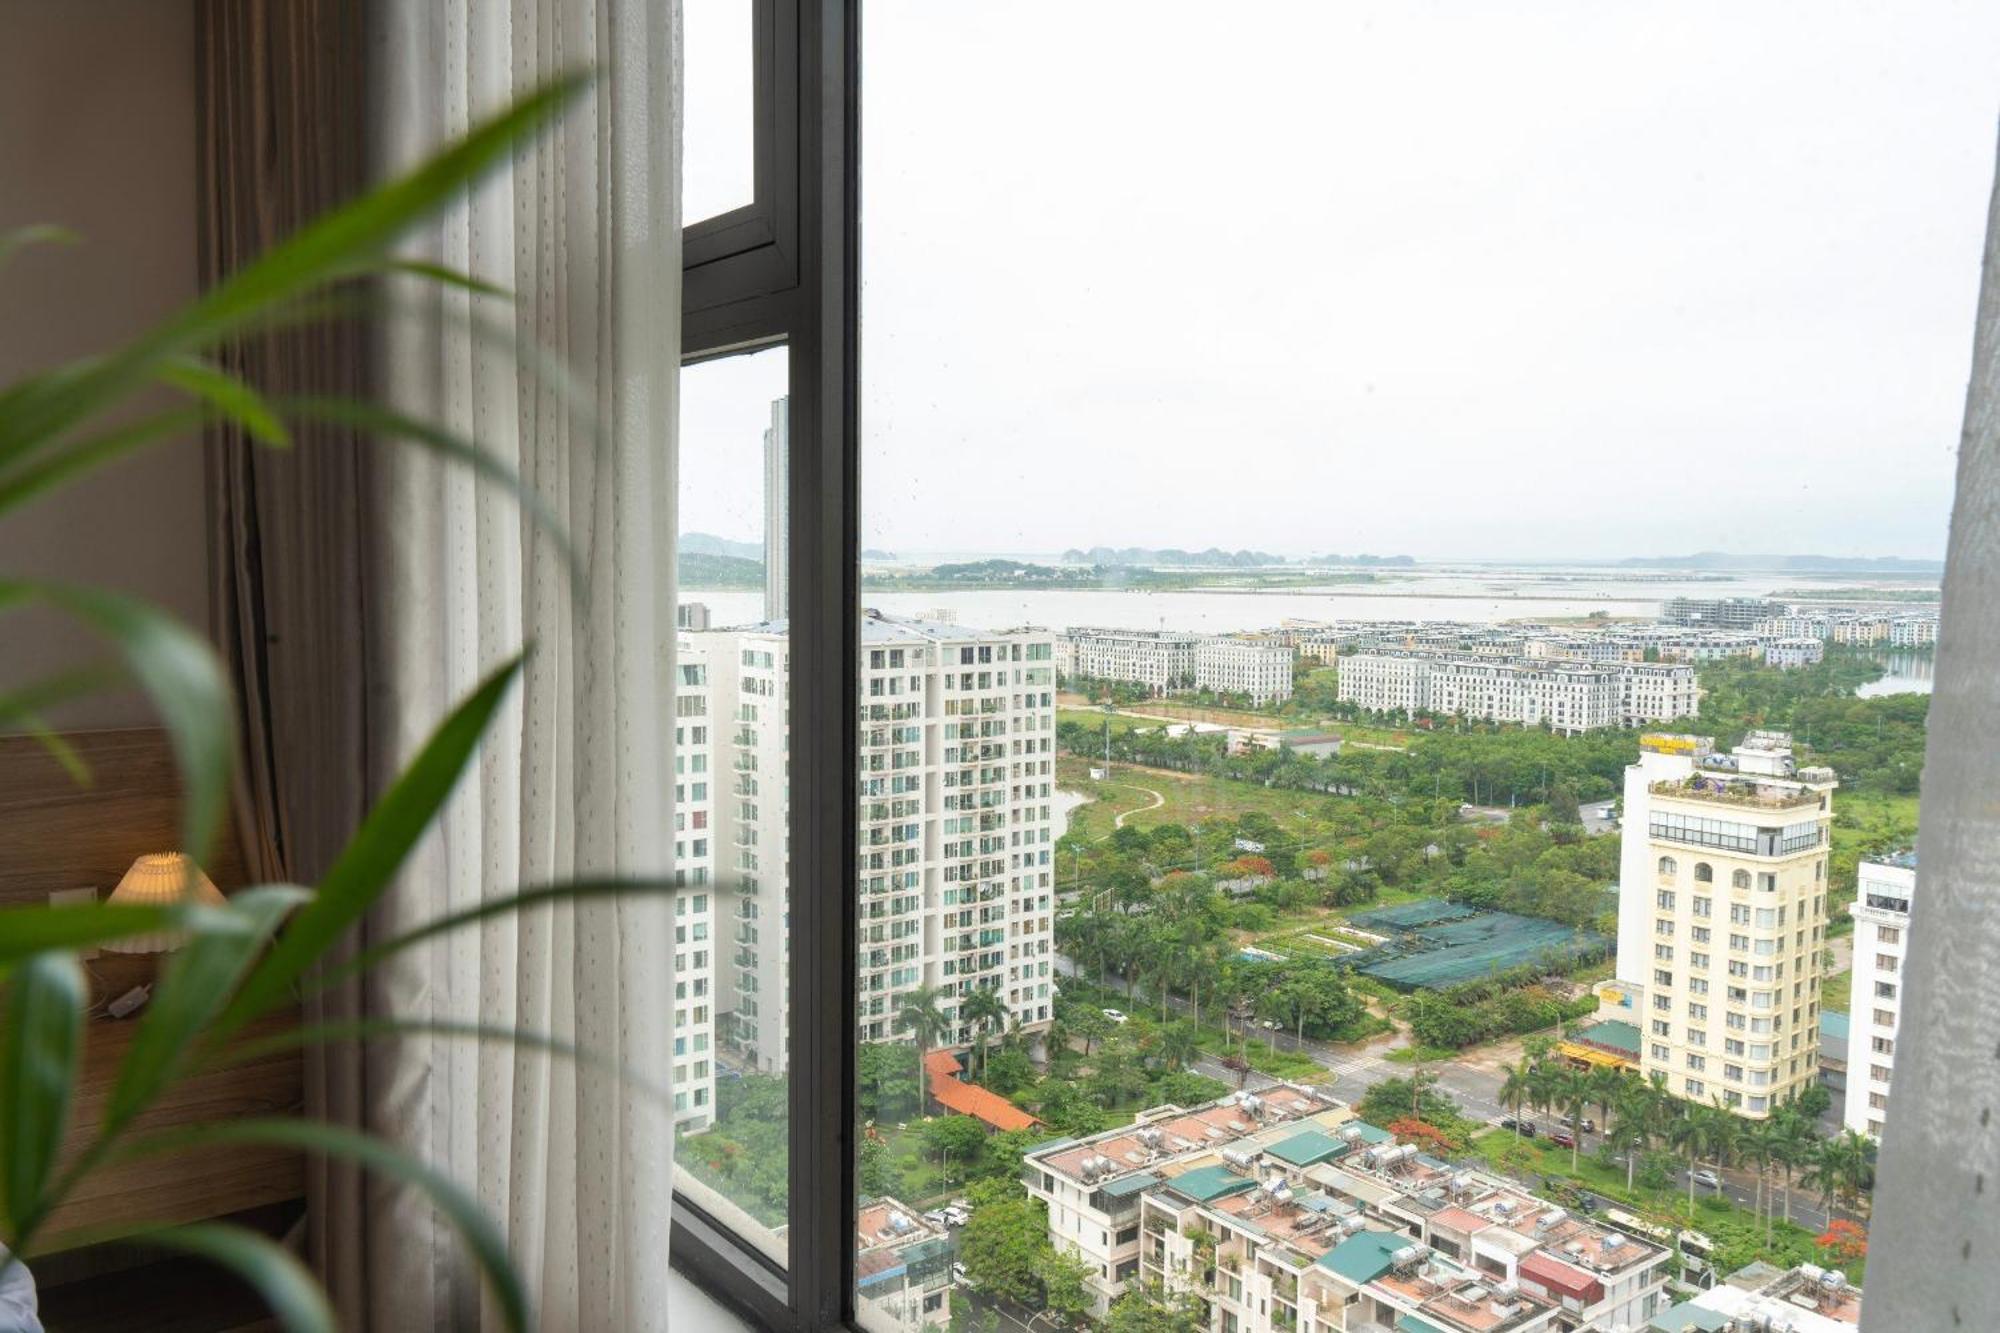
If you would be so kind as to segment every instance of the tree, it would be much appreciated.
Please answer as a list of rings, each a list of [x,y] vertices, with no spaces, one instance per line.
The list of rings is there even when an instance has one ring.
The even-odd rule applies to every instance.
[[[1852,1130],[1843,1130],[1839,1135],[1820,1144],[1807,1165],[1805,1183],[1819,1192],[1823,1203],[1830,1205],[1837,1200],[1845,1202],[1851,1210],[1859,1210],[1863,1194],[1873,1186],[1875,1146],[1871,1140]]]
[[[976,1026],[974,1045],[983,1082],[986,1069],[988,1039],[995,1032],[1003,1029],[1010,1014],[996,987],[979,986],[961,1000],[958,1012],[959,1022]]]
[[[1685,1112],[1669,1123],[1666,1135],[1669,1146],[1686,1155],[1688,1178],[1688,1214],[1693,1216],[1695,1188],[1694,1174],[1706,1137],[1705,1121],[1698,1114],[1699,1108],[1688,1107]]]
[[[894,1025],[896,1030],[910,1033],[913,1038],[916,1056],[916,1074],[919,1090],[925,1086],[924,1062],[929,1050],[941,1040],[948,1027],[948,1022],[938,1005],[941,992],[937,987],[921,985],[904,996],[895,1016]]]
[[[1012,1179],[977,1182],[968,1188],[968,1198],[974,1205],[971,1218],[960,1234],[960,1259],[973,1286],[984,1295],[1033,1308],[1043,1300],[1042,1276],[1052,1261],[1052,1251],[1048,1241],[1046,1212],[1041,1204],[1027,1196]]]
[[[1510,1110],[1515,1120],[1514,1135],[1517,1142],[1521,1139],[1521,1114],[1532,1098],[1532,1066],[1525,1060],[1509,1068],[1499,1091],[1499,1102]]]
[[[1834,1262],[1846,1265],[1856,1264],[1865,1258],[1868,1250],[1867,1230],[1858,1223],[1847,1219],[1835,1219],[1829,1222],[1827,1231],[1816,1238],[1815,1243]]]
[[[1076,1255],[1068,1251],[1051,1246],[1043,1273],[1043,1301],[1045,1308],[1060,1316],[1072,1326],[1078,1324],[1092,1309],[1095,1300],[1087,1281],[1096,1271]]]
[[[1577,1173],[1578,1169],[1583,1112],[1589,1104],[1594,1090],[1588,1076],[1579,1071],[1563,1071],[1553,1086],[1555,1105],[1569,1117],[1571,1131],[1572,1173]]]
[[[964,1179],[979,1156],[986,1140],[986,1132],[981,1122],[972,1117],[953,1114],[939,1117],[926,1122],[922,1135],[925,1149],[939,1159],[946,1180]],[[955,1162],[957,1170],[954,1174],[952,1167]]]
[[[1176,1022],[1169,1024],[1161,1030],[1157,1049],[1162,1062],[1169,1071],[1179,1072],[1192,1062],[1199,1050],[1199,1038],[1194,1024],[1189,1022]]]
[[[1100,1326],[1100,1333],[1206,1333],[1208,1321],[1205,1309],[1192,1295],[1163,1293],[1156,1284],[1146,1288],[1136,1284],[1114,1303]]]

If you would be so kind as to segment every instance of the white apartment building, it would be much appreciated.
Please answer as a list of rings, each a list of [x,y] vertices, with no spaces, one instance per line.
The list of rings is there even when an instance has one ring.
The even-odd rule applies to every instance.
[[[1825,640],[1830,634],[1831,622],[1827,614],[1801,612],[1795,609],[1787,614],[1774,616],[1757,624],[1756,631],[1775,639],[1794,639],[1807,638]]]
[[[1043,630],[987,631],[871,614],[863,626],[860,713],[860,1040],[901,1041],[893,1021],[904,995],[921,985],[938,987],[947,1017],[975,987],[1000,991],[1014,1022],[1033,1034],[1050,1023],[1053,913],[1054,639]],[[727,785],[718,795],[714,832],[719,890],[733,928],[721,985],[722,1038],[741,1059],[760,1072],[778,1072],[788,1065],[788,755],[786,713],[791,663],[783,624],[684,636],[683,659],[707,664]],[[962,1045],[972,1033],[959,1025],[952,1038]]]
[[[684,658],[677,665],[674,747],[674,813],[675,839],[673,1083],[676,1126],[693,1133],[707,1127],[714,1114],[715,1074],[715,952],[720,947],[714,883],[713,774],[714,739],[706,664]]]
[[[1435,662],[1430,675],[1430,706],[1434,711],[1471,719],[1547,727],[1563,735],[1618,725],[1620,714],[1620,683],[1615,668],[1562,661],[1537,664],[1452,659]]]
[[[1433,658],[1410,653],[1367,652],[1340,657],[1337,664],[1337,699],[1373,712],[1400,712],[1407,715],[1430,709],[1430,675]]]
[[[1814,665],[1824,661],[1825,644],[1820,638],[1797,637],[1774,640],[1765,650],[1765,661],[1768,666],[1784,669],[1790,669]]]
[[[1074,627],[1063,632],[1056,640],[1056,665],[1066,680],[1077,678],[1135,682],[1148,686],[1156,695],[1196,687],[1196,652],[1202,636],[1193,633]]]
[[[788,616],[789,566],[789,520],[788,516],[789,456],[789,395],[774,400],[770,406],[770,425],[763,434],[764,521],[765,527],[763,547],[765,567],[764,618],[769,623]]]
[[[1888,643],[1894,647],[1916,648],[1935,645],[1937,639],[1940,620],[1936,612],[1927,615],[1899,617],[1891,621],[1888,628]]]
[[[1619,725],[1629,728],[1693,717],[1699,712],[1700,690],[1695,670],[1685,663],[1624,661],[1616,665],[1619,681]]]
[[[1815,1079],[1834,772],[1826,768],[1795,769],[1789,735],[1756,731],[1728,756],[1716,756],[1707,737],[1651,735],[1642,738],[1638,762],[1626,768],[1616,975],[1642,1034],[1641,1073],[1666,1077],[1669,1092],[1704,1104],[1716,1098],[1742,1115],[1760,1119]]]
[[[1051,1243],[1085,1260],[1100,1312],[1136,1281],[1199,1296],[1217,1333],[1307,1333],[1394,1328],[1459,1333],[1498,1333],[1639,1327],[1663,1306],[1668,1252],[1658,1244],[1570,1214],[1506,1181],[1436,1160],[1304,1088],[1284,1085],[1187,1110],[1168,1106],[1143,1113],[1134,1124],[1027,1153],[1023,1181],[1029,1193],[1048,1202]]]
[[[1903,996],[1902,964],[1906,957],[1911,910],[1916,886],[1916,862],[1914,852],[1880,861],[1862,861],[1858,867],[1857,898],[1848,908],[1855,921],[1848,1065],[1843,1121],[1847,1128],[1879,1140],[1885,1119]]]
[[[1194,680],[1196,688],[1249,696],[1254,704],[1261,705],[1288,699],[1292,692],[1293,651],[1281,641],[1248,637],[1220,637],[1201,640],[1195,648]]]

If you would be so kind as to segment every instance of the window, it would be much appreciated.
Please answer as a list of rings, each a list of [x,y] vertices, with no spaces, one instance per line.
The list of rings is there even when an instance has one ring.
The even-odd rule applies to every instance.
[[[1696,862],[1694,866],[1694,878],[1697,883],[1709,883],[1713,881],[1714,877],[1713,867],[1708,862]]]
[[[1658,859],[1657,869],[1660,876],[1665,877],[1674,876],[1677,872],[1677,865],[1673,857],[1663,856]]]
[[[787,1237],[854,1236],[850,1173],[839,1158],[846,1128],[824,1112],[851,1069],[858,992],[824,954],[844,955],[857,927],[848,875],[824,869],[857,865],[854,780],[837,756],[853,746],[859,602],[847,572],[858,506],[849,483],[856,451],[851,385],[855,346],[849,218],[815,201],[842,196],[850,86],[841,30],[852,11],[785,0],[697,0],[684,15],[685,66],[680,487],[681,574],[677,645],[682,716],[705,720],[677,738],[676,826],[705,831],[677,850],[676,881],[701,891],[676,922],[702,920],[711,947],[687,950],[675,991],[705,997],[685,1010],[691,1047],[714,1052],[687,1072],[700,1080],[679,1131],[673,1259],[771,1326],[815,1322],[851,1288],[852,1244],[787,1244]],[[795,748],[828,761],[791,767]],[[700,532],[737,546],[691,546]],[[792,951],[793,938],[814,940],[813,951]]]
[[[1742,869],[1732,871],[1731,881],[1732,889],[1747,890],[1751,887],[1751,877],[1749,871]]]

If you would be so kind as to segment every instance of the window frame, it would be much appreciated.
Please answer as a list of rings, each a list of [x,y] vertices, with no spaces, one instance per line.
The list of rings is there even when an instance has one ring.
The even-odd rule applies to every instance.
[[[748,205],[683,228],[682,365],[784,344],[788,348],[790,649],[796,660],[835,663],[835,669],[796,673],[791,684],[790,938],[814,945],[792,950],[788,1069],[790,1254],[781,1267],[680,1190],[675,1192],[670,1258],[674,1267],[753,1325],[770,1329],[828,1330],[853,1321],[854,1138],[857,924],[854,876],[858,793],[859,575],[858,283],[859,5],[838,0],[753,0],[755,199]]]

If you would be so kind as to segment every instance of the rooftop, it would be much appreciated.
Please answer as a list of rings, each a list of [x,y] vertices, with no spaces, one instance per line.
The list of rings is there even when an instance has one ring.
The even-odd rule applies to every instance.
[[[1330,1112],[1339,1112],[1329,1119],[1335,1124],[1352,1115],[1344,1108],[1303,1088],[1281,1085],[1246,1098],[1234,1096],[1191,1110],[1169,1105],[1141,1113],[1139,1122],[1027,1155],[1028,1162],[1081,1184],[1106,1184],[1115,1177],[1201,1154],[1214,1154],[1237,1141],[1259,1135],[1262,1130]]]
[[[948,1050],[934,1050],[925,1057],[924,1065],[927,1072],[931,1097],[948,1110],[977,1118],[995,1130],[1008,1131],[1029,1128],[1042,1123],[1034,1117],[988,1089],[960,1081],[958,1057]]]
[[[1653,782],[1648,789],[1655,795],[1738,806],[1776,810],[1818,807],[1821,799],[1819,791],[1781,779],[1769,777],[1745,777],[1701,770],[1687,777]]]
[[[1358,1286],[1373,1280],[1390,1269],[1395,1253],[1409,1245],[1409,1238],[1399,1233],[1364,1230],[1345,1239],[1317,1260],[1317,1264]]]

